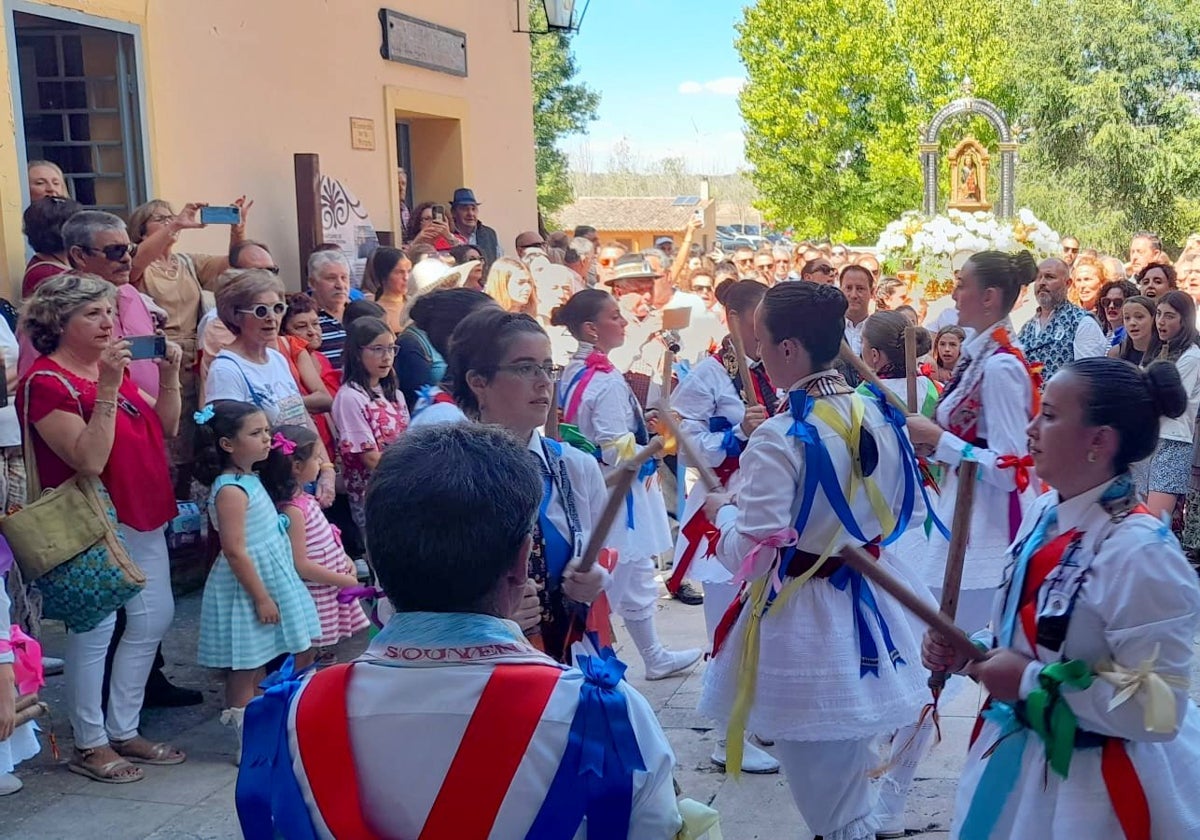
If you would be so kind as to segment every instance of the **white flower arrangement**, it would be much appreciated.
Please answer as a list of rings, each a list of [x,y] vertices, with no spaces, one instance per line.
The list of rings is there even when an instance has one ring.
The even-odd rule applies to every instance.
[[[957,254],[993,250],[1012,252],[1025,247],[1039,260],[1061,253],[1060,235],[1027,208],[1022,208],[1014,219],[1001,220],[992,213],[979,211],[970,213],[949,209],[946,214],[927,217],[916,211],[907,212],[887,226],[880,235],[876,247],[878,257],[887,271],[894,272],[904,268],[916,271],[920,282],[947,281],[951,275],[951,259]]]

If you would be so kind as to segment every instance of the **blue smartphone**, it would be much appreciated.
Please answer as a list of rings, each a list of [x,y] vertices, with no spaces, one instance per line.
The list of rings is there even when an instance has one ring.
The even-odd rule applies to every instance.
[[[131,360],[139,360],[165,358],[166,352],[166,337],[161,335],[148,335],[144,336],[129,336],[124,339],[130,343]]]
[[[200,208],[200,220],[202,224],[221,224],[236,225],[241,223],[240,208],[234,205],[227,206],[207,206]]]

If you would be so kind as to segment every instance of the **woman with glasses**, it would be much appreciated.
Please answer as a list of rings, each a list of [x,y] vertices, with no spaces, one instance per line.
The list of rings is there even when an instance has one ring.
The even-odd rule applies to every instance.
[[[622,373],[609,361],[608,353],[624,344],[627,323],[615,297],[597,288],[580,291],[552,313],[552,325],[566,327],[579,344],[563,372],[558,396],[563,422],[577,425],[582,436],[599,448],[600,464],[606,475],[614,475],[649,442],[649,431],[643,411]],[[610,537],[618,556],[609,597],[614,611],[624,619],[625,626],[644,661],[646,678],[655,681],[686,670],[700,658],[701,650],[668,651],[660,642],[654,619],[658,597],[655,559],[672,549],[672,537],[654,458],[645,463],[631,490],[623,518],[616,523]]]
[[[286,357],[277,349],[282,321],[287,308],[283,301],[283,286],[276,276],[264,269],[250,269],[237,274],[221,289],[216,298],[218,318],[235,336],[234,341],[219,352],[210,365],[202,397],[204,405],[224,399],[253,403],[263,411],[271,425],[301,425],[317,431]],[[315,495],[324,507],[332,503],[334,496],[334,465],[325,452]]]
[[[542,648],[559,662],[570,662],[570,644],[581,637],[586,626],[587,608],[611,580],[599,563],[586,573],[578,570],[579,559],[608,496],[597,459],[569,445],[544,437],[541,432],[552,409],[553,382],[558,376],[552,361],[550,339],[534,318],[488,306],[466,317],[452,335],[449,356],[453,394],[468,419],[507,429],[535,455],[543,478],[543,493],[529,561],[531,602],[536,599],[536,621],[531,620],[525,634],[540,638]]]
[[[182,409],[180,434],[169,443],[169,454],[177,497],[190,498],[191,470],[195,432],[193,417],[199,403],[199,387],[195,364],[199,356],[197,341],[198,324],[202,313],[201,291],[213,288],[218,276],[230,267],[227,254],[215,255],[176,253],[174,247],[182,231],[204,227],[198,217],[202,204],[188,203],[177,215],[168,201],[152,200],[135,209],[129,218],[128,231],[130,239],[136,246],[130,281],[140,291],[150,296],[166,314],[164,330],[168,338],[181,346],[185,360],[181,369]],[[236,245],[245,239],[246,214],[252,203],[243,196],[235,202],[242,214],[242,223],[230,226],[230,246]]]
[[[452,248],[466,241],[451,230],[444,207],[434,202],[423,202],[413,209],[404,233],[404,241],[406,245],[421,244],[429,245],[438,252],[448,253]]]
[[[397,351],[396,336],[382,319],[363,316],[348,325],[343,359],[343,383],[333,402],[332,419],[337,430],[338,446],[343,466],[343,476],[349,498],[352,517],[361,532],[365,532],[364,506],[367,484],[385,449],[405,431],[409,424],[409,413],[398,388],[393,363]]]
[[[1111,347],[1117,347],[1125,337],[1125,329],[1123,311],[1124,304],[1129,299],[1141,294],[1136,285],[1126,280],[1114,280],[1102,286],[1099,295],[1097,313],[1103,331],[1109,338]]]

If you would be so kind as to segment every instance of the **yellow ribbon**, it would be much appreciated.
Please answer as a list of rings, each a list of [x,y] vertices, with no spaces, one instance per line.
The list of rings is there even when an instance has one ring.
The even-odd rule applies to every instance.
[[[1185,689],[1190,685],[1187,679],[1173,675],[1162,675],[1153,670],[1162,646],[1156,644],[1149,658],[1143,660],[1136,669],[1130,669],[1115,662],[1103,662],[1097,670],[1097,676],[1113,686],[1117,690],[1108,705],[1108,711],[1113,711],[1136,696],[1143,707],[1145,731],[1165,734],[1177,732],[1177,702],[1172,686]]]
[[[722,835],[719,823],[719,813],[714,809],[690,798],[684,798],[677,801],[679,812],[683,820],[683,825],[676,836],[676,840],[722,840]]]
[[[635,437],[632,433],[626,433],[620,437],[610,441],[606,445],[607,448],[611,448],[614,453],[614,462],[608,466],[616,466],[635,457],[638,451],[638,446]]]

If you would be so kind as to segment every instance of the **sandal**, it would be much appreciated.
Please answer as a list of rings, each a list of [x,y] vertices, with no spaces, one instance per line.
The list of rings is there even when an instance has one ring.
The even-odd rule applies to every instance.
[[[131,762],[139,764],[168,766],[182,764],[186,759],[186,755],[181,751],[165,743],[152,743],[138,734],[133,738],[121,741],[112,739],[111,745],[114,752]]]
[[[68,763],[68,771],[87,777],[94,781],[112,784],[122,784],[136,782],[143,779],[144,775],[142,770],[133,766],[128,760],[119,757],[111,761],[99,765],[89,764],[98,749],[75,749],[75,759]]]

